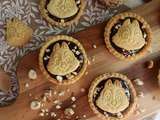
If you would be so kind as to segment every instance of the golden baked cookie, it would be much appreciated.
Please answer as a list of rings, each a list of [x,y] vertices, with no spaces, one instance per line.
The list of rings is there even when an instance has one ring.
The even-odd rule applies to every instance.
[[[20,47],[24,45],[30,41],[32,37],[33,32],[32,28],[31,28],[24,23],[18,19],[17,18],[13,18],[13,19],[7,21],[6,28],[6,41],[7,41],[9,45],[16,47]]]
[[[67,43],[66,42],[62,42],[62,45],[61,45],[58,43],[56,43],[51,54],[50,59],[47,66],[48,71],[52,73],[52,74],[59,75],[63,75],[61,76],[69,74],[76,70],[80,64],[79,60],[76,57],[70,48],[69,48]]]
[[[78,7],[76,4],[76,1],[74,0],[50,0],[49,4],[47,6],[47,10],[54,16],[59,17],[57,18],[62,18],[62,19],[70,17],[76,14],[77,13],[79,8]]]
[[[62,85],[66,85],[71,84],[75,82],[79,79],[81,78],[81,77],[84,73],[87,67],[87,60],[88,62],[87,56],[83,47],[77,40],[71,37],[64,35],[60,35],[56,36],[48,37],[47,41],[41,49],[40,51],[39,58],[39,65],[41,70],[47,79],[56,84]]]
[[[83,13],[85,6],[86,5],[85,0],[40,0],[40,3],[39,8],[43,18],[47,20],[51,25],[63,26],[67,26],[78,22],[80,18]]]
[[[105,42],[107,47],[109,51],[110,52],[115,56],[118,58],[128,60],[132,60],[142,56],[148,51],[151,46],[152,34],[151,29],[148,23],[140,16],[135,13],[130,12],[126,12],[117,15],[110,19],[105,28],[105,34],[104,32]]]
[[[91,85],[89,91],[88,98],[89,104],[94,113],[98,115],[101,119],[108,120],[123,120],[128,118],[131,113],[135,110],[137,99],[135,90],[130,80],[125,76],[121,74],[117,73],[106,73],[102,75],[101,75],[94,80]]]

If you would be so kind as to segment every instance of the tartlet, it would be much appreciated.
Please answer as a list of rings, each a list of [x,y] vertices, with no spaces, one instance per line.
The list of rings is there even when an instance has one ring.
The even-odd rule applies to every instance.
[[[88,98],[89,104],[93,112],[97,115],[102,119],[107,120],[116,120],[127,119],[131,113],[135,110],[137,101],[136,92],[130,80],[124,75],[117,73],[106,73],[102,75],[101,75],[94,80],[91,85],[89,91]]]
[[[143,18],[135,13],[130,12],[126,12],[117,15],[110,19],[105,28],[105,34],[104,32],[105,42],[107,47],[110,53],[111,53],[115,56],[120,59],[127,60],[133,60],[138,58],[142,56],[150,49],[152,37],[152,34],[150,26]]]
[[[58,36],[54,36],[48,37],[47,42],[42,47],[40,51],[39,58],[39,65],[41,70],[46,78],[55,84],[62,85],[68,85],[73,83],[80,79],[84,73],[87,67],[87,63],[88,61],[86,53],[83,47],[79,41],[71,37],[64,35],[56,35]]]
[[[9,45],[16,47],[21,47],[23,46],[31,40],[33,32],[32,28],[27,25],[23,22],[17,18],[12,18],[12,19],[7,21],[6,26],[6,40]]]
[[[86,3],[85,0],[40,0],[40,4],[39,7],[42,17],[48,21],[51,25],[64,26],[68,26],[74,23],[78,23],[79,20],[82,15],[85,8]]]

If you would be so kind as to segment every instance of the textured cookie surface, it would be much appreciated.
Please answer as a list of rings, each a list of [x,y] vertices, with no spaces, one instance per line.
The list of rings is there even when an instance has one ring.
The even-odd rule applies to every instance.
[[[121,84],[119,80],[116,80],[114,83],[114,85],[111,80],[108,80],[105,84],[105,86],[101,93],[100,92],[100,96],[97,100],[96,103],[98,107],[105,111],[112,113],[117,113],[122,111],[126,109],[129,105],[129,101],[125,93],[125,90],[123,89]]]
[[[66,18],[70,17],[74,15],[78,12],[78,8],[76,4],[75,0],[51,0],[47,7],[48,11],[53,15],[59,18]]]
[[[119,29],[117,33],[113,36],[113,41],[118,47],[128,50],[132,50],[141,49],[145,44],[145,39],[143,37],[142,31],[141,31],[139,23],[137,20],[135,20],[132,22],[131,23],[130,19],[126,19],[128,20],[125,20],[123,24]]]
[[[66,75],[74,71],[78,68],[79,64],[79,62],[77,58],[76,58],[74,54],[69,48],[67,43],[63,42],[61,46],[60,45],[58,42],[55,46],[54,46],[52,54],[47,67],[49,71],[50,72],[55,75]]]
[[[7,42],[12,46],[16,46],[15,47],[26,45],[25,44],[30,41],[28,40],[31,40],[33,31],[31,28],[21,21],[16,18],[15,18],[11,20],[10,20],[7,22],[6,35]]]

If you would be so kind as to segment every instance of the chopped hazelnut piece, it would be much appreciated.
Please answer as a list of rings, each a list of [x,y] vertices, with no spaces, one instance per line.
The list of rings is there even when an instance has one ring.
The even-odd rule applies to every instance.
[[[144,82],[140,79],[138,78],[134,80],[134,83],[138,86],[143,86],[144,84]]]
[[[66,108],[64,112],[64,113],[66,116],[70,116],[74,115],[75,112],[74,111],[72,108]]]
[[[154,62],[155,61],[152,60],[148,61],[147,66],[148,69],[152,69],[154,66]]]
[[[34,80],[37,79],[37,73],[34,69],[30,69],[28,73],[29,80],[30,79]]]
[[[34,100],[30,103],[30,107],[33,111],[34,110],[40,109],[41,105],[41,102],[37,101],[39,100]]]

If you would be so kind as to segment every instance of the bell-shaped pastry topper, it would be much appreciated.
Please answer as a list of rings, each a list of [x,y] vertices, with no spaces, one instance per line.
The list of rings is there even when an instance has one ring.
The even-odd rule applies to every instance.
[[[136,20],[135,20],[131,23],[130,19],[128,19],[124,21],[123,25],[119,28],[118,32],[114,35],[112,39],[113,39],[113,43],[119,47],[124,49],[127,50],[132,50],[141,49],[145,44],[145,38],[144,40],[143,35],[139,25],[139,22]]]
[[[48,11],[53,15],[57,17],[62,19],[70,17],[74,15],[78,12],[78,8],[76,4],[75,0],[50,0],[49,4],[47,6]]]
[[[129,101],[125,93],[125,90],[123,89],[121,84],[119,80],[115,80],[114,85],[111,80],[108,80],[105,84],[105,86],[100,94],[99,98],[96,101],[96,105],[103,110],[110,113],[117,113],[122,111],[126,109],[129,105]]]
[[[66,42],[63,42],[61,46],[60,45],[59,43],[56,43],[51,54],[49,62],[47,66],[48,71],[53,74],[56,75],[66,75],[76,70],[78,67],[80,63],[78,59],[76,58],[74,54],[69,48]]]

